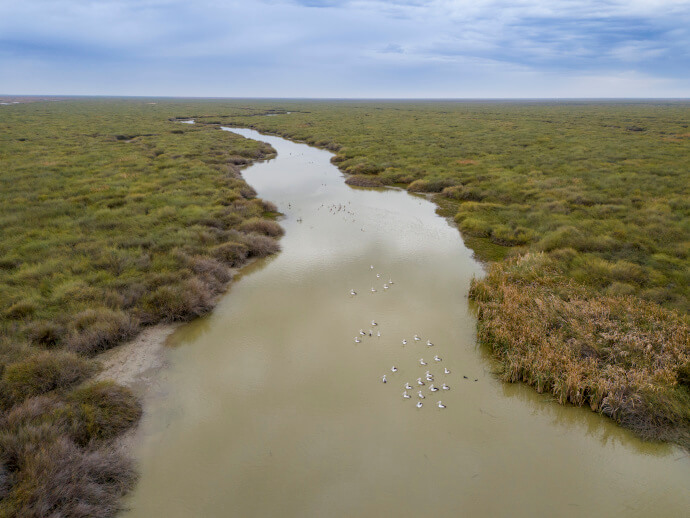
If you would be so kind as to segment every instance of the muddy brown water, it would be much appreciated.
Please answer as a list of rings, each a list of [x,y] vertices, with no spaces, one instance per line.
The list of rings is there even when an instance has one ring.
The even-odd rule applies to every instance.
[[[500,383],[492,373],[490,357],[476,344],[475,317],[466,297],[470,280],[483,271],[457,233],[429,201],[398,190],[367,190],[348,187],[326,151],[244,129],[232,129],[246,137],[268,142],[279,152],[276,159],[249,167],[243,174],[263,199],[275,201],[285,215],[281,254],[248,267],[210,316],[182,327],[170,338],[169,365],[159,381],[159,391],[147,401],[137,449],[142,479],[130,499],[128,517],[276,517],[549,516],[687,516],[690,505],[690,460],[679,448],[643,442],[588,409],[561,406],[526,386]],[[436,386],[446,383],[451,389],[433,392],[415,382],[429,370]],[[414,386],[409,400],[402,397],[406,381]],[[355,344],[360,328],[366,334]]]

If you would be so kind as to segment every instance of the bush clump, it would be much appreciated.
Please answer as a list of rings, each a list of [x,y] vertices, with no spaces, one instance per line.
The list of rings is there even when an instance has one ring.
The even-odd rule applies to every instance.
[[[85,355],[92,355],[103,351],[134,336],[139,331],[139,323],[136,317],[122,311],[117,311],[106,308],[87,309],[75,315],[70,323],[68,335],[65,341],[65,345],[70,350]]]
[[[279,237],[284,234],[284,230],[277,222],[270,220],[259,218],[250,218],[242,223],[239,227],[240,231],[248,233],[252,232],[272,237]]]
[[[95,372],[95,365],[91,362],[68,352],[58,351],[46,351],[35,354],[26,359],[6,366],[0,380],[0,405],[6,410],[30,397],[47,393],[54,390],[66,389],[85,380]]]
[[[212,249],[211,252],[214,257],[220,261],[232,267],[239,267],[245,263],[249,254],[248,248],[245,244],[234,242],[228,242],[217,246]]]
[[[384,185],[378,177],[359,175],[353,175],[348,177],[345,183],[352,186],[365,187],[383,187]]]

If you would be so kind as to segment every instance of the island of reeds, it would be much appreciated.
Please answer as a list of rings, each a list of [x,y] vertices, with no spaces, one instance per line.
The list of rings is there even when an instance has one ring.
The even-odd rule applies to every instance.
[[[488,274],[474,282],[469,296],[476,302],[480,344],[495,360],[497,375],[509,382],[526,382],[562,403],[588,406],[649,439],[668,440],[690,448],[690,102],[564,102],[198,101],[154,99],[66,100],[1,107],[0,121],[0,516],[113,516],[121,506],[119,498],[131,488],[136,476],[130,460],[116,449],[117,438],[136,423],[141,413],[140,401],[126,388],[113,383],[94,382],[99,353],[135,335],[142,327],[161,322],[190,319],[208,312],[231,278],[231,269],[278,250],[276,208],[256,195],[240,176],[242,166],[272,156],[272,148],[219,130],[221,124],[246,126],[329,149],[351,185],[371,187],[393,186],[431,197],[458,227],[466,243],[487,266]],[[178,122],[194,118],[194,126]]]

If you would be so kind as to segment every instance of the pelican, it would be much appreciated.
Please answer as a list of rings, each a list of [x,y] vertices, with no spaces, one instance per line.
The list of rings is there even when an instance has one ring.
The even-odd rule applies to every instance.
[[[372,285],[371,292],[373,293],[377,291]]]
[[[425,397],[420,389],[418,392],[418,396],[420,399],[424,399]]]
[[[404,387],[405,389],[410,390],[413,388],[409,383],[410,382],[406,382],[405,386]]]
[[[405,339],[403,339],[402,342],[403,345],[406,345],[407,344],[407,340]]]
[[[388,284],[393,284],[393,281],[390,279],[389,278]]]
[[[416,408],[421,408],[423,405],[421,401],[419,401],[416,406],[418,407]]]
[[[362,328],[361,330],[360,328],[359,333],[360,335],[364,336],[365,334],[365,333]]]
[[[362,340],[358,337],[355,337],[354,341],[356,342],[354,343],[360,343],[361,341]]]
[[[437,355],[434,356],[434,361],[439,362],[443,361],[442,360],[442,358],[441,358]]]
[[[380,274],[377,273],[376,276],[378,278],[380,278]]]
[[[370,269],[374,269],[374,266],[372,265],[370,265]]]
[[[375,323],[375,320],[372,320],[371,323],[372,326],[376,326],[378,325],[376,321]]]
[[[383,383],[387,383],[386,375],[383,375],[382,377],[382,381]]]
[[[377,337],[380,337],[381,335],[380,331],[377,331]]]
[[[444,368],[444,374],[450,374],[451,371],[447,368]]]
[[[388,284],[384,284],[383,286],[384,290],[388,289],[389,288]]]
[[[421,380],[421,376],[420,378],[417,378],[417,384],[421,386],[425,385],[425,383]]]
[[[391,372],[397,372],[398,370],[396,366],[392,366],[391,368]]]
[[[357,294],[354,289],[351,289],[350,291],[350,295],[353,296],[357,295]]]
[[[444,383],[443,384],[441,388],[444,390],[450,390],[450,387]]]
[[[414,340],[416,341],[420,341],[421,339],[416,333],[414,336]]]
[[[434,381],[434,379],[432,375],[427,375],[425,380],[429,382]]]
[[[371,330],[369,330],[369,335],[370,337],[373,336],[373,331]]]
[[[428,364],[422,359],[424,358],[420,358],[419,363],[420,361],[420,365],[425,366]]]
[[[446,406],[440,401],[438,401],[437,406],[442,409],[446,408]]]
[[[440,390],[432,384],[430,387],[430,390],[433,392]]]
[[[407,392],[406,390],[404,393],[403,391],[403,398],[407,398],[406,399],[411,397]]]
[[[431,346],[435,345],[429,340],[427,340],[426,345],[431,347]]]

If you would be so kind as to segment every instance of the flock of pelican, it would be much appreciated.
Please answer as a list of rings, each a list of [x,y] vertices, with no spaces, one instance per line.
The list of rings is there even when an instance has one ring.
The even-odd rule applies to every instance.
[[[417,394],[417,400],[416,407],[421,409],[424,405],[423,400],[427,398],[424,393],[425,387],[428,392],[434,393],[440,391],[446,391],[450,390],[450,386],[443,380],[437,380],[435,376],[448,376],[452,371],[444,365],[442,372],[440,369],[443,358],[436,353],[431,361],[433,366],[438,366],[438,374],[431,373],[431,369],[427,369],[423,376],[416,378]],[[381,333],[378,327],[378,323],[375,319],[370,322],[371,327],[367,330],[360,328],[358,334],[354,339],[355,343],[359,344],[367,337],[381,337]],[[429,339],[424,340],[416,333],[412,339],[413,343],[430,348],[436,345]],[[407,380],[403,386],[404,390],[401,396],[405,399],[411,399],[414,397],[407,391],[413,391],[413,385]],[[389,382],[388,376],[394,377],[399,370],[397,366],[393,365],[390,370],[390,374],[385,374],[381,376],[381,381],[385,384]],[[391,277],[389,280],[383,284],[383,288],[388,290],[394,283]],[[421,368],[429,366],[423,357],[419,359],[419,364]],[[440,399],[435,405],[441,409],[447,408]],[[401,340],[403,348],[409,343],[406,337]],[[353,297],[358,295],[354,289],[350,289],[350,296]],[[371,293],[377,293],[376,286],[371,286]],[[380,281],[381,277],[381,273],[376,273],[376,279]],[[374,270],[374,266],[370,264],[370,270]]]

